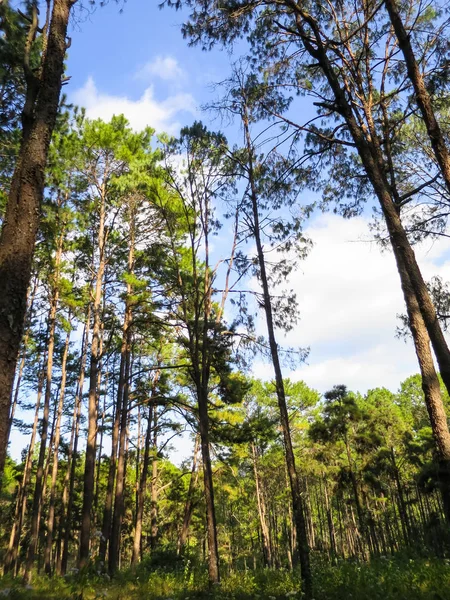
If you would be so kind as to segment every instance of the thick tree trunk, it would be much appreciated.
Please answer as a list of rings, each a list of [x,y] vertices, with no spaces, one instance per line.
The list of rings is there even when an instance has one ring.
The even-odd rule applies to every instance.
[[[48,150],[57,115],[66,48],[66,35],[72,2],[67,0],[54,0],[46,50],[38,82],[34,74],[29,74],[27,80],[28,96],[23,113],[23,134],[19,154],[11,184],[0,240],[0,346],[0,476],[3,471],[7,449],[8,422],[17,356],[21,340],[26,309],[26,294],[30,282],[32,261],[36,237],[40,219],[40,209],[43,196]]]
[[[286,462],[290,483],[295,523],[303,586],[306,600],[311,600],[313,596],[312,578],[304,507],[302,500],[300,486],[295,464],[295,459],[291,437],[288,412],[286,402],[284,385],[276,340],[270,292],[259,222],[258,200],[254,176],[253,149],[249,128],[247,109],[245,108],[242,118],[244,127],[245,140],[248,152],[250,189],[253,217],[253,235],[256,244],[264,304],[271,356],[275,375],[275,381],[281,425],[284,441]]]
[[[57,416],[53,446],[53,459],[51,480],[50,495],[47,522],[47,535],[44,560],[45,572],[50,576],[52,572],[52,556],[53,536],[55,513],[56,487],[59,460],[59,448],[61,433],[61,424],[66,383],[67,373],[67,360],[69,351],[70,337],[70,330],[67,334],[63,354],[61,368],[61,378],[59,400],[57,412]]]
[[[422,383],[426,406],[436,446],[437,457],[440,465],[441,489],[446,519],[450,524],[450,435],[447,417],[444,406],[439,382],[435,368],[430,346],[430,341],[421,311],[406,269],[400,259],[397,262],[406,303],[409,322],[421,373]]]
[[[97,415],[98,411],[97,400],[98,375],[101,358],[100,350],[101,346],[101,332],[102,292],[105,267],[105,228],[106,192],[104,183],[102,187],[100,197],[98,239],[99,261],[97,272],[93,305],[93,325],[91,349],[88,406],[88,430],[86,447],[82,511],[81,522],[79,559],[78,564],[80,569],[87,565],[89,558],[92,513],[94,494],[97,424]]]

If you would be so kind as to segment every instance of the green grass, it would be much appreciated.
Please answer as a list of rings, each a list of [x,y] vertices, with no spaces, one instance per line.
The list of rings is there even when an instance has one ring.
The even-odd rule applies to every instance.
[[[134,572],[123,572],[113,581],[98,575],[78,574],[65,578],[34,577],[32,588],[26,588],[19,582],[4,577],[0,582],[0,600],[7,597],[11,600],[225,600],[282,600],[301,598],[299,574],[283,571],[260,570],[230,573],[224,576],[221,584],[209,591],[205,572],[193,569],[188,565],[180,565],[171,571],[171,565],[152,567],[151,571],[144,564]],[[413,559],[396,557],[374,560],[368,564],[359,564],[351,561],[341,562],[337,565],[314,564],[315,600],[450,600],[450,561],[419,558]]]

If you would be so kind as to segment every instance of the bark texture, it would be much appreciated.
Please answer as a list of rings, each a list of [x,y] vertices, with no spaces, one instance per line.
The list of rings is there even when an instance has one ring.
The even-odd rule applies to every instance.
[[[42,59],[42,65],[38,77],[28,69],[26,74],[27,84],[27,96],[22,116],[23,135],[9,194],[5,217],[0,238],[0,340],[0,474],[3,473],[8,443],[8,422],[17,356],[22,336],[26,307],[27,290],[30,283],[33,253],[40,220],[40,209],[43,197],[48,150],[56,119],[61,89],[65,53],[67,48],[66,37],[71,8],[74,2],[66,0],[54,0],[53,5],[46,49]]]

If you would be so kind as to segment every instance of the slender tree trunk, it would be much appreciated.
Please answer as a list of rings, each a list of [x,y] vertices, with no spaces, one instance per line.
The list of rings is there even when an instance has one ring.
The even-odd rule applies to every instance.
[[[325,475],[323,478],[324,495],[326,514],[329,535],[331,555],[335,558],[337,554],[335,531],[332,512],[330,503],[329,499],[327,482]]]
[[[400,518],[405,544],[408,545],[410,536],[410,529],[408,516],[403,492],[403,488],[401,483],[400,474],[397,464],[394,448],[391,446],[391,458],[392,464],[399,502],[399,510]]]
[[[149,406],[149,411],[147,424],[147,428],[144,445],[144,456],[138,491],[135,531],[133,542],[132,565],[136,565],[139,562],[141,554],[142,529],[144,510],[144,505],[150,461],[150,447],[152,440],[152,431],[153,433],[153,447],[158,438],[155,435],[157,422],[155,415],[157,408],[155,402],[155,397],[157,393],[157,387],[161,372],[157,369],[152,384],[152,388]],[[153,511],[151,514],[151,537],[153,534]],[[154,473],[152,464],[152,491],[153,493],[153,477]],[[154,494],[152,493],[151,498],[152,504],[154,499]]]
[[[266,516],[267,510],[264,495],[262,490],[258,468],[258,455],[256,446],[253,442],[251,445],[252,451],[253,467],[255,483],[255,489],[261,532],[264,565],[270,568],[272,567],[272,560],[269,533]]]
[[[105,265],[105,244],[106,240],[105,231],[106,187],[105,183],[101,187],[99,214],[98,244],[99,254],[99,261],[96,278],[93,306],[93,325],[91,349],[88,408],[88,427],[85,462],[83,498],[81,525],[79,560],[78,564],[80,569],[86,566],[89,560],[92,512],[94,494],[97,424],[97,397],[98,373],[101,359],[100,348],[102,300],[102,293]]]
[[[128,392],[124,389],[120,428],[118,457],[117,464],[116,486],[114,500],[114,509],[109,546],[109,571],[112,576],[115,573],[118,567],[120,559],[120,539],[123,515],[124,507],[124,491],[126,472],[126,448],[127,432],[128,410]],[[129,376],[129,356],[125,356],[125,377]]]
[[[64,535],[61,562],[61,574],[65,574],[67,569],[69,550],[69,545],[71,533],[73,498],[78,447],[83,391],[89,339],[90,319],[91,312],[89,304],[87,311],[85,325],[83,334],[80,365],[80,370],[75,398],[72,430],[63,494],[63,508],[62,512],[65,521],[64,526]]]
[[[63,237],[61,234],[55,259],[55,276],[50,307],[48,323],[48,341],[46,375],[46,380],[44,400],[44,406],[41,435],[39,456],[36,477],[31,518],[30,539],[27,555],[24,578],[27,583],[31,580],[31,572],[34,562],[38,542],[40,522],[41,510],[44,488],[46,482],[44,465],[47,447],[47,443],[51,396],[52,390],[52,381],[56,326],[56,317],[59,300],[59,285],[60,265],[62,253]]]
[[[30,68],[26,69],[27,96],[22,115],[22,139],[11,184],[0,240],[0,336],[0,476],[3,472],[8,444],[7,438],[11,399],[17,357],[21,341],[26,308],[26,296],[31,277],[32,260],[40,218],[40,209],[43,196],[48,150],[57,115],[67,45],[66,36],[70,13],[75,0],[54,0],[53,5],[46,49],[38,76]]]
[[[25,365],[27,348],[28,338],[28,331],[24,338],[23,344],[24,348],[23,353],[20,361],[17,378],[15,385],[14,395],[13,400],[11,406],[11,410],[9,418],[7,435],[9,441],[10,434],[14,420],[15,412],[17,406],[20,389],[24,367]]]
[[[59,400],[57,413],[57,417],[53,447],[53,458],[49,504],[47,522],[47,535],[45,551],[45,572],[50,576],[52,572],[52,557],[53,535],[55,514],[56,487],[59,459],[59,448],[61,433],[61,424],[66,383],[67,373],[67,362],[70,340],[70,330],[67,334],[63,354],[61,368],[61,378]]]
[[[126,299],[122,338],[121,361],[123,356],[123,379],[119,381],[118,399],[122,395],[120,421],[119,444],[115,495],[114,500],[114,509],[109,546],[109,574],[114,574],[120,564],[120,542],[122,523],[124,511],[124,489],[126,474],[126,446],[129,409],[129,395],[131,372],[132,332],[132,320],[133,314],[132,297],[133,289],[131,284],[128,280],[126,288]],[[130,233],[128,255],[128,273],[131,277],[134,273],[135,233],[135,215],[134,208],[130,206]]]
[[[120,426],[120,421],[122,413],[123,389],[121,382],[124,378],[125,358],[121,352],[119,372],[119,381],[114,416],[112,432],[111,450],[106,490],[105,505],[103,513],[102,534],[100,542],[99,555],[100,560],[104,565],[106,561],[106,552],[111,533],[111,528],[113,504],[114,487],[116,472],[117,454]]]
[[[219,559],[217,539],[217,530],[214,499],[214,493],[212,471],[210,452],[209,431],[208,398],[208,392],[201,385],[197,387],[197,394],[199,414],[199,430],[201,445],[205,501],[206,507],[206,520],[208,551],[208,568],[209,580],[212,585],[220,581],[219,563]]]
[[[141,462],[141,458],[143,447],[143,409],[139,402],[137,409],[138,412],[137,417],[137,440],[136,447],[135,470],[135,481],[136,479],[135,488],[134,517],[133,520],[136,527],[140,490],[141,472],[142,467]],[[133,560],[133,550],[132,552],[132,562]]]
[[[308,480],[306,476],[304,479],[305,493],[305,509],[307,521],[307,525],[309,540],[309,546],[315,549],[316,539],[313,517],[311,499],[309,490]]]
[[[27,320],[29,324],[23,339],[23,351],[19,366],[11,408],[8,425],[7,439],[8,441],[13,423],[16,407],[17,407],[23,372],[27,355],[27,348],[29,337],[31,330],[31,323],[33,312],[34,301],[38,285],[36,276],[27,309],[27,314],[28,316]]]
[[[39,413],[44,381],[44,370],[40,368],[38,378],[38,386],[37,395],[33,425],[30,442],[28,449],[21,485],[18,492],[13,523],[11,531],[9,544],[5,560],[4,572],[15,571],[21,536],[23,523],[26,515],[27,495],[31,477],[33,457],[38,426],[39,418]]]
[[[191,474],[187,496],[185,506],[182,527],[178,538],[177,549],[178,556],[182,554],[188,536],[190,524],[194,507],[194,494],[198,479],[198,470],[197,466],[199,447],[199,437],[197,433],[195,440]]]
[[[103,444],[104,423],[105,415],[106,399],[107,393],[105,392],[104,397],[102,415],[101,413],[100,436],[98,446],[98,458],[96,463],[95,487],[93,505],[93,514],[97,515],[99,489],[100,481],[101,459]],[[102,316],[101,322],[100,343],[99,352],[100,358],[97,375],[97,397],[96,401],[97,407],[97,411],[99,410],[101,393],[101,388],[103,373],[103,365],[104,321],[106,302],[106,284],[104,281]],[[107,390],[108,380],[108,373],[106,370],[105,377],[105,390]],[[97,423],[98,421],[98,413],[97,415]],[[97,429],[97,436],[98,434],[98,427]]]
[[[191,362],[190,376],[194,385],[198,404],[199,430],[202,459],[206,516],[206,537],[208,541],[208,576],[210,585],[218,583],[220,579],[219,560],[212,471],[209,441],[209,419],[208,410],[210,366],[212,357],[207,354],[210,347],[208,336],[208,327],[211,322],[211,299],[212,289],[210,285],[208,233],[209,223],[209,208],[201,205],[202,217],[201,229],[203,232],[205,244],[204,275],[204,285],[202,289],[197,272],[198,261],[197,256],[198,249],[197,231],[198,223],[191,229],[190,242],[192,269],[193,319],[191,313],[191,298],[188,305],[187,294],[180,268],[177,262],[177,280],[182,300],[181,304],[184,322],[187,326],[190,358]],[[171,246],[175,257],[177,252],[172,238]],[[170,220],[165,220],[171,232]],[[205,554],[205,545],[203,545],[203,554]]]
[[[152,421],[152,406],[149,404],[149,412],[143,452],[144,452],[143,464],[139,479],[139,484],[137,490],[136,507],[135,528],[133,540],[133,550],[132,554],[131,565],[134,566],[141,560],[141,552],[142,529],[144,510],[144,504],[147,481],[149,462],[149,454],[151,437]]]
[[[258,208],[258,200],[255,182],[253,159],[254,153],[250,135],[247,108],[245,107],[242,117],[249,164],[248,168],[253,217],[253,236],[255,240],[261,281],[271,355],[275,376],[275,382],[285,449],[286,463],[290,482],[295,523],[304,592],[306,600],[311,600],[313,596],[313,591],[306,523],[299,481],[295,464],[295,460],[291,437],[288,412],[286,402],[284,385],[278,351],[278,346],[276,341],[271,300],[265,260],[261,237]]]
[[[208,549],[208,572],[210,585],[220,582],[220,564],[218,548],[216,514],[215,507],[213,477],[210,452],[210,442],[209,431],[210,427],[208,410],[210,370],[211,360],[208,334],[211,312],[211,286],[209,264],[209,210],[208,199],[205,197],[205,205],[201,206],[202,215],[201,220],[205,246],[205,258],[203,299],[200,299],[200,283],[195,269],[196,302],[195,345],[194,359],[195,365],[195,378],[199,416],[199,430],[201,447],[206,511],[206,521]],[[195,252],[193,252],[194,266],[196,270],[195,257]]]
[[[152,452],[152,467],[151,490],[151,511],[150,518],[151,524],[150,541],[150,545],[153,550],[156,548],[158,536],[158,412],[156,404],[153,411],[153,429]]]
[[[345,443],[348,465],[349,473],[356,510],[358,518],[359,530],[360,535],[359,537],[361,549],[361,554],[367,559],[366,549],[365,547],[367,540],[367,530],[365,516],[362,506],[356,476],[353,467],[353,463],[351,455],[351,452],[347,436],[345,436]]]
[[[100,433],[100,437],[98,447],[98,454],[96,476],[95,488],[94,501],[94,512],[97,512],[100,487],[100,476],[102,460],[103,440],[105,423],[106,409],[106,400],[107,394],[105,393],[103,401],[103,407],[101,416]],[[105,376],[105,389],[107,386],[107,376]]]

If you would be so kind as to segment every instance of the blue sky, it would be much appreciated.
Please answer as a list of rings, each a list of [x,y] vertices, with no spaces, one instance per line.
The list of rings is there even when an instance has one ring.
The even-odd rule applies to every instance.
[[[146,2],[132,0],[123,5],[121,13],[119,4],[110,1],[104,8],[97,7],[91,14],[79,9],[72,23],[72,45],[70,49],[67,72],[72,78],[66,90],[70,99],[88,104],[89,113],[96,116],[100,106],[111,106],[114,101],[122,100],[122,106],[128,106],[131,121],[136,124],[146,122],[157,129],[165,125],[171,132],[175,132],[174,123],[189,124],[197,115],[196,110],[212,97],[208,87],[211,82],[223,79],[229,68],[229,54],[220,50],[209,53],[202,52],[199,48],[189,48],[180,31],[183,14],[170,9],[159,10],[157,2],[151,0]]]

